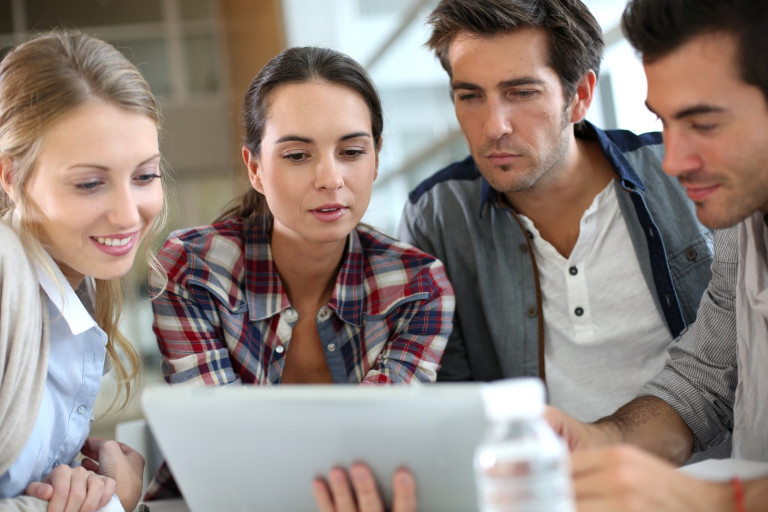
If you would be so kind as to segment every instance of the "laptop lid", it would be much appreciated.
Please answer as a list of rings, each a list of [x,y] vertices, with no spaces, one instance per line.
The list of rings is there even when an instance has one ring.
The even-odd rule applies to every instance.
[[[477,508],[473,468],[473,454],[485,431],[486,424],[480,391],[482,384],[463,383],[407,386],[371,386],[309,385],[214,387],[157,386],[148,388],[142,395],[142,405],[149,425],[191,511],[316,511],[311,485],[315,476],[324,475],[335,465],[348,466],[355,461],[365,461],[371,466],[385,500],[391,499],[391,476],[398,467],[407,466],[415,473],[420,511],[467,512]]]

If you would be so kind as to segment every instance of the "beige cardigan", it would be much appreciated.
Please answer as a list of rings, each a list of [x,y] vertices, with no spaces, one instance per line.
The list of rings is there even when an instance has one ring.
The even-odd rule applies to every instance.
[[[0,474],[5,473],[20,454],[28,439],[36,420],[46,380],[48,356],[48,316],[34,268],[17,235],[8,224],[8,215],[0,223]],[[45,510],[46,502],[26,497],[0,501],[0,511],[10,511]]]

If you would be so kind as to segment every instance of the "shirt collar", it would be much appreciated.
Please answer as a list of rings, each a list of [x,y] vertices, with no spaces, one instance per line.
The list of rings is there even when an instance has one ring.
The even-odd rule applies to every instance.
[[[259,225],[250,227],[244,227],[246,243],[246,271],[247,289],[254,292],[245,294],[252,321],[264,320],[277,314],[291,306],[272,256],[269,234]],[[356,230],[353,230],[348,237],[342,265],[339,271],[329,305],[343,322],[358,326],[362,325],[363,311],[365,302],[364,275],[365,256]]]
[[[67,323],[73,335],[78,335],[98,325],[87,310],[66,278],[61,271],[58,265],[46,251],[41,252],[42,259],[33,258],[40,287],[48,297],[61,316]],[[14,209],[11,215],[11,225],[15,232],[19,233],[21,221],[19,212]],[[83,281],[83,285],[88,296],[93,299],[93,288],[91,278],[86,276]],[[50,317],[54,318],[53,312],[49,312]]]

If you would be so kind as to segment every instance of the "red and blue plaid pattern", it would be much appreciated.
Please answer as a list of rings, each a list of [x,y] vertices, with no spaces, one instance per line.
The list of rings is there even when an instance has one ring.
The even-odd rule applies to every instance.
[[[296,319],[272,257],[268,233],[260,226],[247,227],[240,218],[222,223],[175,232],[168,239],[158,257],[168,276],[168,286],[153,301],[154,329],[162,357],[163,374],[169,383],[193,382],[202,385],[217,385],[237,383],[272,385],[280,383],[285,355],[289,348],[292,325]],[[441,262],[414,247],[398,242],[361,224],[349,236],[345,255],[330,302],[318,313],[317,324],[329,367],[335,383],[401,383],[434,381],[452,324],[454,295]],[[148,499],[177,494],[172,478],[164,464],[148,492]],[[159,283],[155,279],[149,283],[154,294],[158,292]]]

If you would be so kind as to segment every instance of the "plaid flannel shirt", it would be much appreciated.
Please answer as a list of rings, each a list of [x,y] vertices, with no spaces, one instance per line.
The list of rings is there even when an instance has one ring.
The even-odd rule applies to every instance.
[[[163,375],[169,383],[193,382],[199,385],[219,385],[237,383],[272,385],[280,383],[285,358],[290,346],[292,328],[298,318],[289,301],[272,257],[268,232],[261,226],[246,227],[241,218],[222,223],[174,232],[157,255],[168,276],[168,286],[153,301],[154,329],[162,356]],[[318,312],[316,320],[327,363],[335,383],[401,383],[434,381],[452,323],[455,297],[441,262],[414,247],[400,243],[361,224],[349,234],[345,255],[330,301]],[[148,497],[156,498],[175,494],[167,469],[162,468],[149,490]],[[155,277],[149,283],[154,296],[161,284]]]

